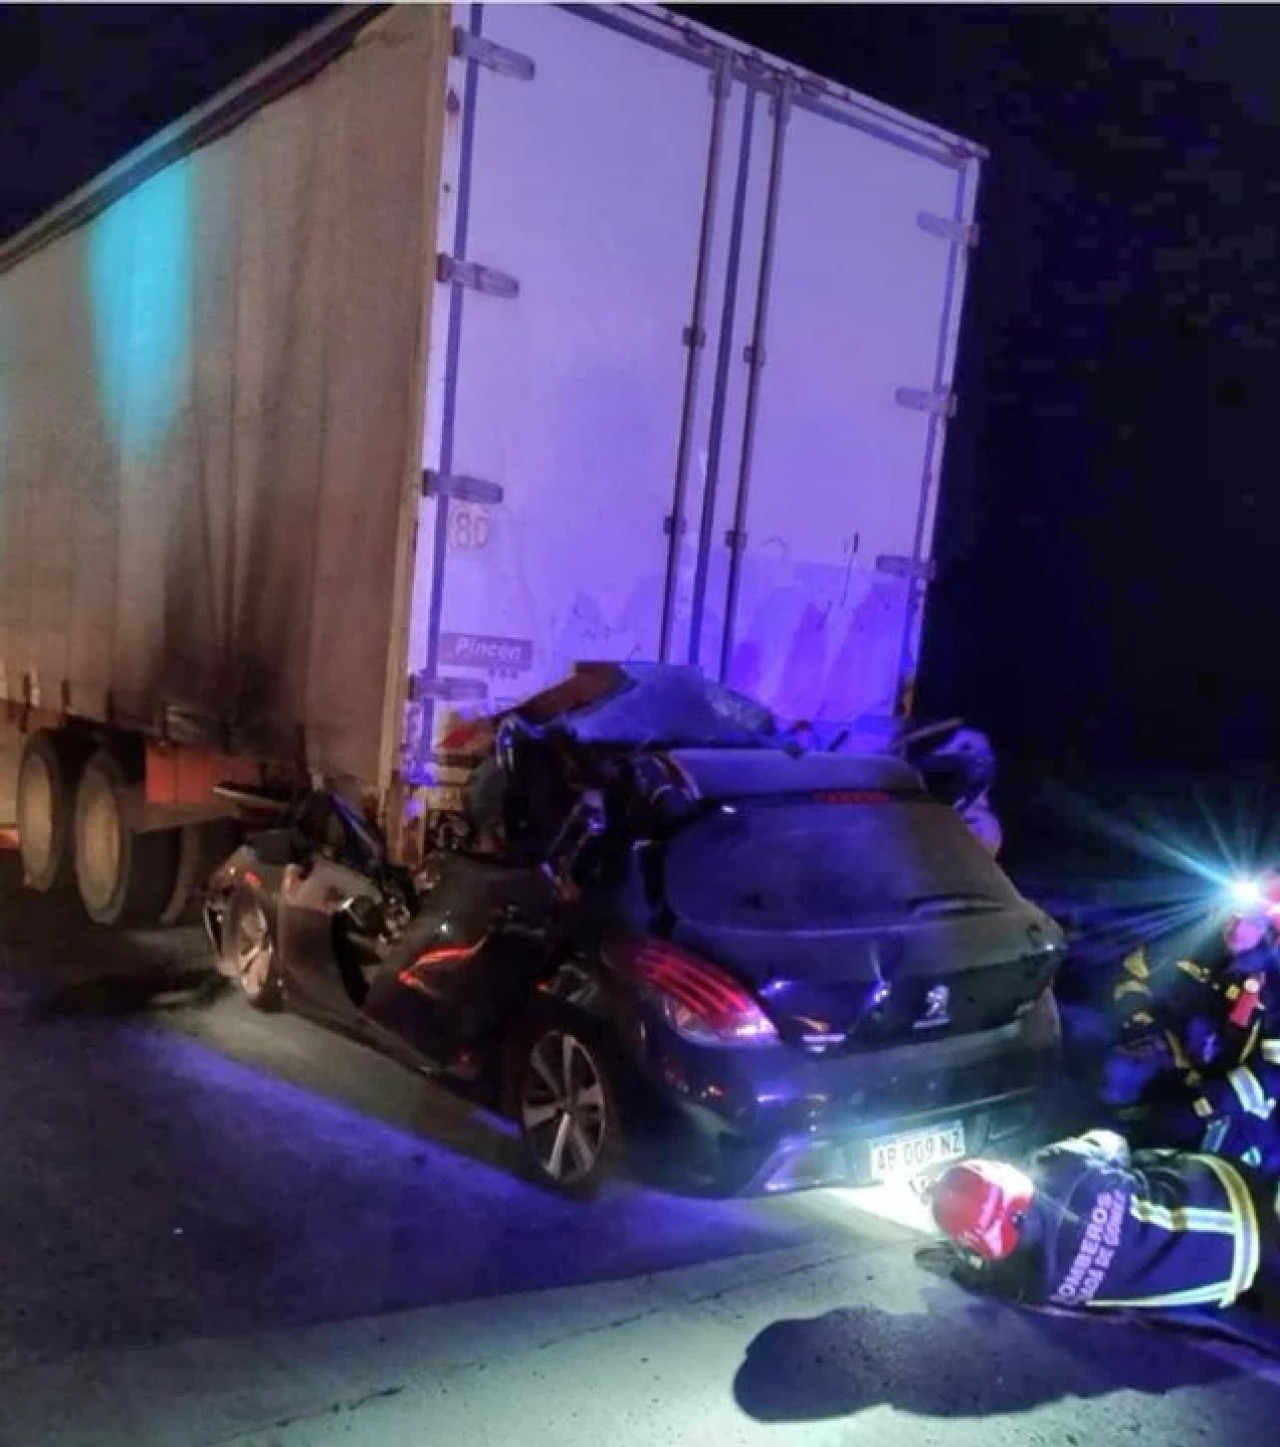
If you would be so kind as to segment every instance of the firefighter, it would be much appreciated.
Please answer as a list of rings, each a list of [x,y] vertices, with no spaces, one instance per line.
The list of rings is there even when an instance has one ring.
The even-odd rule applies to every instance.
[[[1225,956],[1217,968],[1183,959],[1152,970],[1145,948],[1127,957],[1112,1002],[1121,1018],[1120,1043],[1106,1061],[1104,1097],[1131,1131],[1159,1143],[1222,1150],[1228,1135],[1239,1144],[1249,1137],[1249,1150],[1280,1130],[1280,1122],[1272,1119],[1280,1088],[1280,876],[1267,875],[1228,920],[1224,932]]]
[[[1093,1310],[1230,1307],[1242,1299],[1265,1300],[1280,1279],[1280,1228],[1277,1224],[1273,1189],[1261,1175],[1209,1155],[1163,1150],[1132,1152],[1124,1137],[1100,1129],[1044,1148],[1022,1169],[1000,1161],[970,1160],[951,1167],[927,1190],[934,1220],[957,1252],[951,1263],[962,1283],[1026,1304]]]

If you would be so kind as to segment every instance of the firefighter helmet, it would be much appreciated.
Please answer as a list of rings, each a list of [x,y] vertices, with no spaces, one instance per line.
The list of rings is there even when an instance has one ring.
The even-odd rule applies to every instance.
[[[1021,1241],[1022,1229],[1035,1194],[1033,1182],[1013,1165],[997,1161],[969,1160],[951,1167],[937,1180],[930,1193],[930,1203],[935,1222],[944,1234],[968,1251],[986,1261],[999,1261],[1010,1255]]]

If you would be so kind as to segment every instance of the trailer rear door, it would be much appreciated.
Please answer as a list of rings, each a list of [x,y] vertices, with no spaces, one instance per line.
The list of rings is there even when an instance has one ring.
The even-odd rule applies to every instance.
[[[694,661],[788,716],[829,719],[896,710],[917,640],[977,171],[976,152],[924,126],[820,84],[646,7],[457,6],[424,449],[425,489],[417,552],[410,655],[413,695],[405,754],[410,776],[427,780],[434,747],[458,713],[491,712],[555,681],[584,659]]]
[[[585,658],[655,658],[663,652],[664,598],[672,540],[670,526],[691,355],[701,350],[690,330],[694,294],[723,296],[723,264],[705,256],[704,229],[712,144],[730,124],[707,57],[638,41],[604,11],[582,13],[542,6],[459,7],[465,30],[453,76],[451,215],[442,227],[438,316],[427,405],[426,488],[418,552],[410,665],[426,698],[489,708],[545,685]]]
[[[896,714],[912,678],[927,579],[945,420],[950,410],[952,373],[977,167],[938,144],[876,126],[851,108],[807,102],[802,91],[784,87],[781,96],[756,95],[758,137],[752,147],[736,310],[739,320],[727,386],[726,427],[705,536],[693,646],[698,660],[729,684],[761,697],[788,717],[847,721]]]

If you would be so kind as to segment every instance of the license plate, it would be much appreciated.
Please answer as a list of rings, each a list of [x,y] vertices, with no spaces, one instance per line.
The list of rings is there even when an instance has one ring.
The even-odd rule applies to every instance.
[[[873,1180],[880,1182],[909,1179],[937,1167],[961,1159],[965,1151],[965,1131],[963,1122],[954,1122],[928,1130],[882,1137],[871,1141],[871,1175]]]

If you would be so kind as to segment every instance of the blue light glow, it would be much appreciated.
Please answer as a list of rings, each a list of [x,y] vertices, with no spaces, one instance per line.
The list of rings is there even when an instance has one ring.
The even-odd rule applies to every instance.
[[[191,162],[183,161],[169,166],[93,221],[87,259],[97,372],[106,420],[124,461],[146,461],[164,441],[187,385],[191,327],[193,260]]]
[[[1240,877],[1231,881],[1226,892],[1233,906],[1246,911],[1257,909],[1264,905],[1264,894],[1260,881],[1249,877]]]
[[[1088,870],[1095,880],[1087,908],[1096,931],[1105,917],[1113,951],[1141,940],[1165,939],[1191,959],[1219,948],[1224,924],[1242,908],[1237,901],[1256,884],[1267,892],[1267,862],[1280,860],[1280,822],[1263,792],[1230,782],[1223,789],[1189,788],[1181,794],[1146,795],[1130,784],[1113,794],[1109,805],[1065,787],[1050,788],[1045,795],[1079,838],[1091,838]],[[1036,896],[1052,911],[1073,909],[1082,898],[1079,888],[1066,888],[1058,900],[1049,897],[1062,887],[1060,880]],[[1094,871],[1104,860],[1109,877],[1104,884]]]

